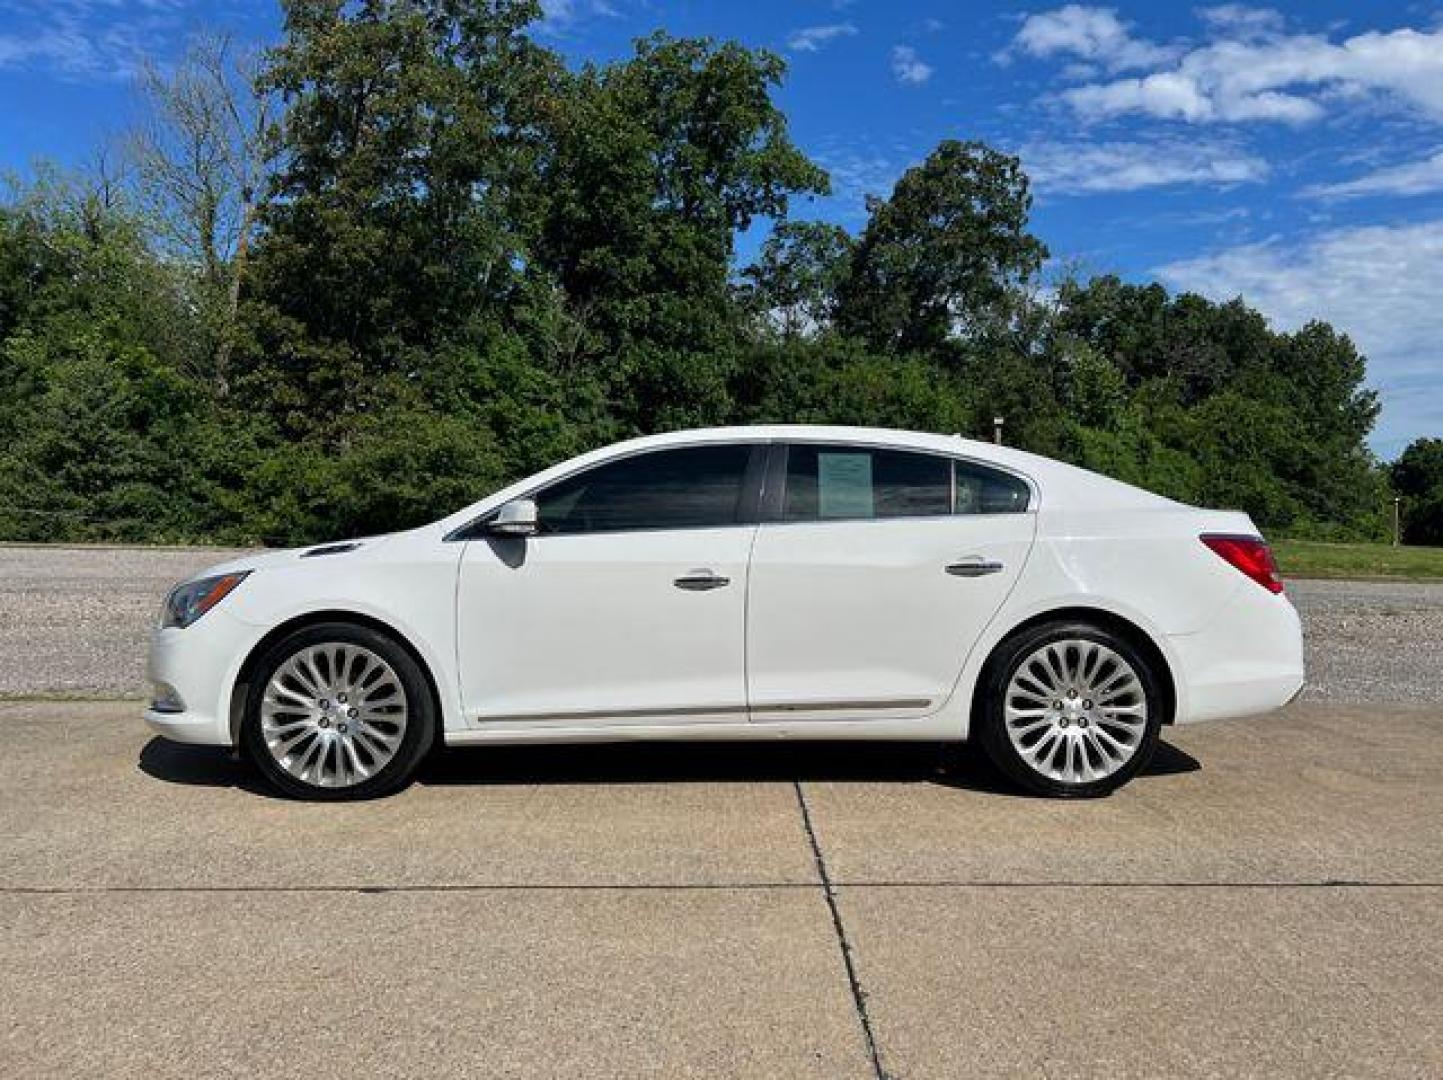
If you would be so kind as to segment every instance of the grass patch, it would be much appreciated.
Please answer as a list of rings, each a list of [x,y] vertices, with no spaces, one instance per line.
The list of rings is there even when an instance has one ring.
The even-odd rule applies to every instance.
[[[1368,543],[1334,543],[1309,541],[1279,540],[1271,544],[1284,577],[1313,578],[1374,579],[1409,581],[1443,581],[1443,547],[1415,547]]]

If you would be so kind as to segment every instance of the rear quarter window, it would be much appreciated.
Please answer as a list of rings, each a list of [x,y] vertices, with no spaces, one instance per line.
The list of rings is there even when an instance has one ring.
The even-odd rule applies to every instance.
[[[1028,509],[1031,492],[1026,482],[1010,474],[965,462],[954,462],[956,482],[955,514],[972,514],[1021,513]]]

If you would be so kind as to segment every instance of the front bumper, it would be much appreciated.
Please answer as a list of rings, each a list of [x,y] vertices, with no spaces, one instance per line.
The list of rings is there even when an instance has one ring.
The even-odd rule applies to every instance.
[[[147,672],[153,687],[161,689],[143,715],[146,723],[161,736],[176,742],[222,746],[234,745],[231,721],[231,692],[241,663],[259,637],[259,629],[233,618],[217,607],[188,628],[158,628],[152,631]]]

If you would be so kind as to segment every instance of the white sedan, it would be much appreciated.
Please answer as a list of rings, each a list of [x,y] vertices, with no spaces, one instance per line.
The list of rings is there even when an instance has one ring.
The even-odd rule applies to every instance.
[[[1017,784],[1046,795],[1100,795],[1119,787],[1146,765],[1163,725],[1258,713],[1285,705],[1304,684],[1301,626],[1258,530],[1244,513],[1196,509],[1034,454],[948,436],[855,428],[780,426],[687,431],[642,438],[592,452],[523,480],[431,525],[391,535],[257,555],[210,569],[171,592],[151,643],[149,725],[171,740],[242,748],[277,789],[295,796],[330,799],[376,796],[405,785],[433,745],[683,739],[808,739],[975,740]]]

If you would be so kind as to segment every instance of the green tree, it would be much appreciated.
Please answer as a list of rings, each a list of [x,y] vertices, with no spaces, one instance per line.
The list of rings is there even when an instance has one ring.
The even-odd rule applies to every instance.
[[[840,305],[843,325],[879,349],[891,352],[926,350],[945,352],[949,342],[999,335],[1017,312],[1020,291],[1037,272],[1048,251],[1026,228],[1032,198],[1018,159],[978,143],[949,140],[940,144],[923,163],[905,172],[887,199],[869,199],[869,221],[860,238]]]
[[[33,540],[190,537],[196,499],[205,497],[185,446],[204,418],[203,399],[193,380],[195,315],[183,292],[187,277],[146,249],[138,220],[93,181],[49,172],[0,212],[0,426],[7,434],[0,452],[0,535]]]
[[[251,360],[260,377],[260,404],[276,381],[284,382],[281,419],[297,436],[374,407],[389,377],[409,379],[435,348],[477,327],[495,328],[520,286],[525,264],[524,218],[544,142],[538,127],[555,101],[560,62],[521,32],[540,12],[535,0],[361,0],[286,0],[286,41],[273,51],[263,84],[279,94],[285,108],[279,134],[285,151],[256,251]]]
[[[535,259],[556,283],[581,336],[575,354],[590,376],[600,381],[619,433],[721,421],[732,411],[725,385],[737,361],[738,323],[729,281],[735,237],[758,217],[782,218],[793,194],[826,191],[827,177],[794,146],[773,95],[786,69],[780,57],[731,42],[672,38],[659,33],[638,42],[634,58],[604,67],[588,66],[572,80],[555,128],[556,153],[542,174],[547,197]]]
[[[764,340],[750,348],[735,377],[733,390],[739,405],[738,421],[748,423],[795,423],[850,424],[948,432],[965,431],[972,417],[972,404],[957,381],[939,377],[936,367],[924,358],[879,356],[863,343],[835,335],[809,340]]]
[[[1061,355],[1067,396],[1079,390],[1072,360],[1082,346],[1114,367],[1155,441],[1206,465],[1207,480],[1186,479],[1195,500],[1224,502],[1248,511],[1264,526],[1304,535],[1379,535],[1384,497],[1379,471],[1365,441],[1378,413],[1376,395],[1364,386],[1366,363],[1349,339],[1322,323],[1312,323],[1293,334],[1272,331],[1262,316],[1238,299],[1219,304],[1191,293],[1173,297],[1159,285],[1130,285],[1107,275],[1085,283],[1064,282],[1047,332],[1047,350]],[[1069,399],[1074,418],[1091,427],[1108,427],[1098,414],[1085,415],[1081,401]],[[1145,442],[1132,441],[1140,462],[1154,460]],[[1080,440],[1096,450],[1099,439]],[[1110,410],[1117,415],[1114,385]]]
[[[1411,442],[1389,470],[1394,491],[1405,500],[1404,539],[1413,544],[1443,545],[1443,439],[1424,437]]]
[[[840,226],[818,221],[779,221],[763,245],[757,261],[742,273],[748,284],[742,298],[758,329],[787,338],[807,337],[831,329],[834,323],[838,296],[844,285],[854,247],[851,236]]]
[[[1125,377],[1112,361],[1084,343],[1077,343],[1067,350],[1066,404],[1072,416],[1082,425],[1104,431],[1115,430],[1120,424],[1129,399],[1129,392]]]

